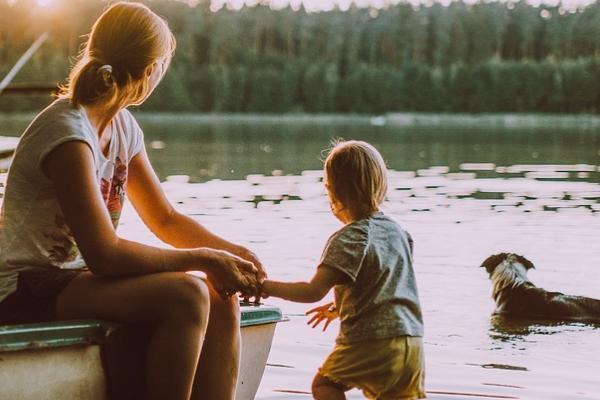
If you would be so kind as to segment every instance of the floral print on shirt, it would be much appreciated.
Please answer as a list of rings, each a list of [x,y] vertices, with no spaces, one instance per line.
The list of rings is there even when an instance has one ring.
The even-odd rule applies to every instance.
[[[126,182],[127,178],[127,165],[123,163],[121,159],[117,156],[115,160],[113,176],[110,181],[104,178],[101,178],[100,185],[101,194],[109,212],[113,225],[116,229],[118,225],[122,209],[124,203]]]

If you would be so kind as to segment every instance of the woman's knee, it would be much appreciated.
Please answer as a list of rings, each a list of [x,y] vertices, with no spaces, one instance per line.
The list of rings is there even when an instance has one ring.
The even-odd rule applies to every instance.
[[[171,277],[164,283],[166,292],[165,298],[166,306],[167,318],[183,318],[191,322],[206,324],[208,322],[208,318],[210,307],[210,296],[208,287],[203,281],[187,274],[183,273],[175,277]]]
[[[240,312],[239,299],[237,295],[232,296],[226,299],[223,298],[211,289],[210,294],[211,314],[219,319],[220,325],[227,324],[238,328],[240,321]]]

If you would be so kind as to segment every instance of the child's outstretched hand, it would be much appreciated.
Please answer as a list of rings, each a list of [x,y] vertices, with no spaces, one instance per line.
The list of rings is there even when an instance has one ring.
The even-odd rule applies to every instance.
[[[306,316],[312,313],[315,313],[309,320],[306,324],[311,325],[312,323],[312,328],[316,327],[323,321],[325,321],[323,328],[323,331],[325,331],[331,322],[333,320],[339,316],[333,302],[316,307],[306,312]]]
[[[264,281],[267,279],[260,277],[258,279],[258,286],[254,292],[250,291],[251,292],[242,293],[242,298],[244,303],[250,303],[250,302],[251,297],[255,297],[253,302],[256,306],[257,305],[261,304],[260,300],[268,297],[268,295],[263,291],[263,287]]]

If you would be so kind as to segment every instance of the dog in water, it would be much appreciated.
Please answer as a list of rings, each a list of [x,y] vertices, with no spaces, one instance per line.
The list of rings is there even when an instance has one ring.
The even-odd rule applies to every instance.
[[[522,256],[510,253],[500,253],[489,257],[480,265],[485,268],[488,273],[493,287],[492,296],[496,304],[495,314],[499,314],[507,317],[530,318],[564,321],[582,321],[600,323],[600,300],[579,296],[566,295],[559,292],[549,292],[534,285],[527,276],[527,272],[534,267],[533,263]]]

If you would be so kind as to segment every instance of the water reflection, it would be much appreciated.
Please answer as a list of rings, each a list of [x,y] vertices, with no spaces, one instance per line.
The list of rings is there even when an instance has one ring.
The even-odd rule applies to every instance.
[[[415,241],[415,266],[425,318],[428,385],[432,399],[511,398],[544,400],[599,399],[600,328],[577,323],[561,324],[489,318],[494,306],[488,276],[479,266],[484,257],[502,251],[518,252],[545,268],[541,271],[531,271],[531,279],[543,288],[598,298],[600,248],[596,240],[600,235],[600,130],[508,130],[408,127],[373,127],[368,124],[241,124],[201,125],[176,119],[154,121],[141,119],[151,160],[161,177],[165,191],[177,208],[220,234],[255,249],[274,279],[293,280],[311,277],[327,237],[340,226],[331,215],[321,179],[321,151],[334,136],[368,140],[378,146],[390,164],[390,190],[384,210],[410,231]],[[306,326],[305,305],[269,299],[293,317],[278,328],[269,362],[257,399],[307,398],[313,373],[332,346],[336,329],[317,333]],[[154,244],[161,244],[141,223],[128,203],[119,228],[121,236]],[[460,393],[479,393],[483,396],[461,397]],[[0,174],[0,193],[5,174]],[[349,398],[362,398],[354,392]]]
[[[600,164],[600,131],[588,129],[518,129],[405,126],[401,127],[387,126],[375,127],[365,122],[326,124],[296,123],[245,124],[227,123],[198,125],[182,119],[149,120],[146,124],[142,116],[140,120],[145,132],[151,157],[162,178],[172,174],[189,173],[192,181],[201,182],[214,178],[229,179],[243,179],[249,172],[271,175],[274,170],[284,174],[298,174],[305,170],[313,170],[321,168],[322,150],[328,147],[332,138],[340,137],[367,140],[379,148],[391,168],[398,170],[415,171],[441,165],[451,172],[469,171],[473,167],[478,168],[478,177],[521,176],[530,173],[546,179],[565,178],[565,171],[571,180],[586,179],[587,170],[570,171],[554,170],[554,175],[544,175],[545,171],[527,170],[535,164],[586,164],[594,166]],[[489,166],[515,166],[496,169]]]
[[[507,342],[522,341],[526,336],[533,335],[551,335],[559,333],[585,331],[594,330],[592,329],[600,330],[600,323],[565,322],[563,321],[536,319],[537,320],[516,318],[499,315],[493,315],[490,319],[490,327],[489,334],[492,339]]]

